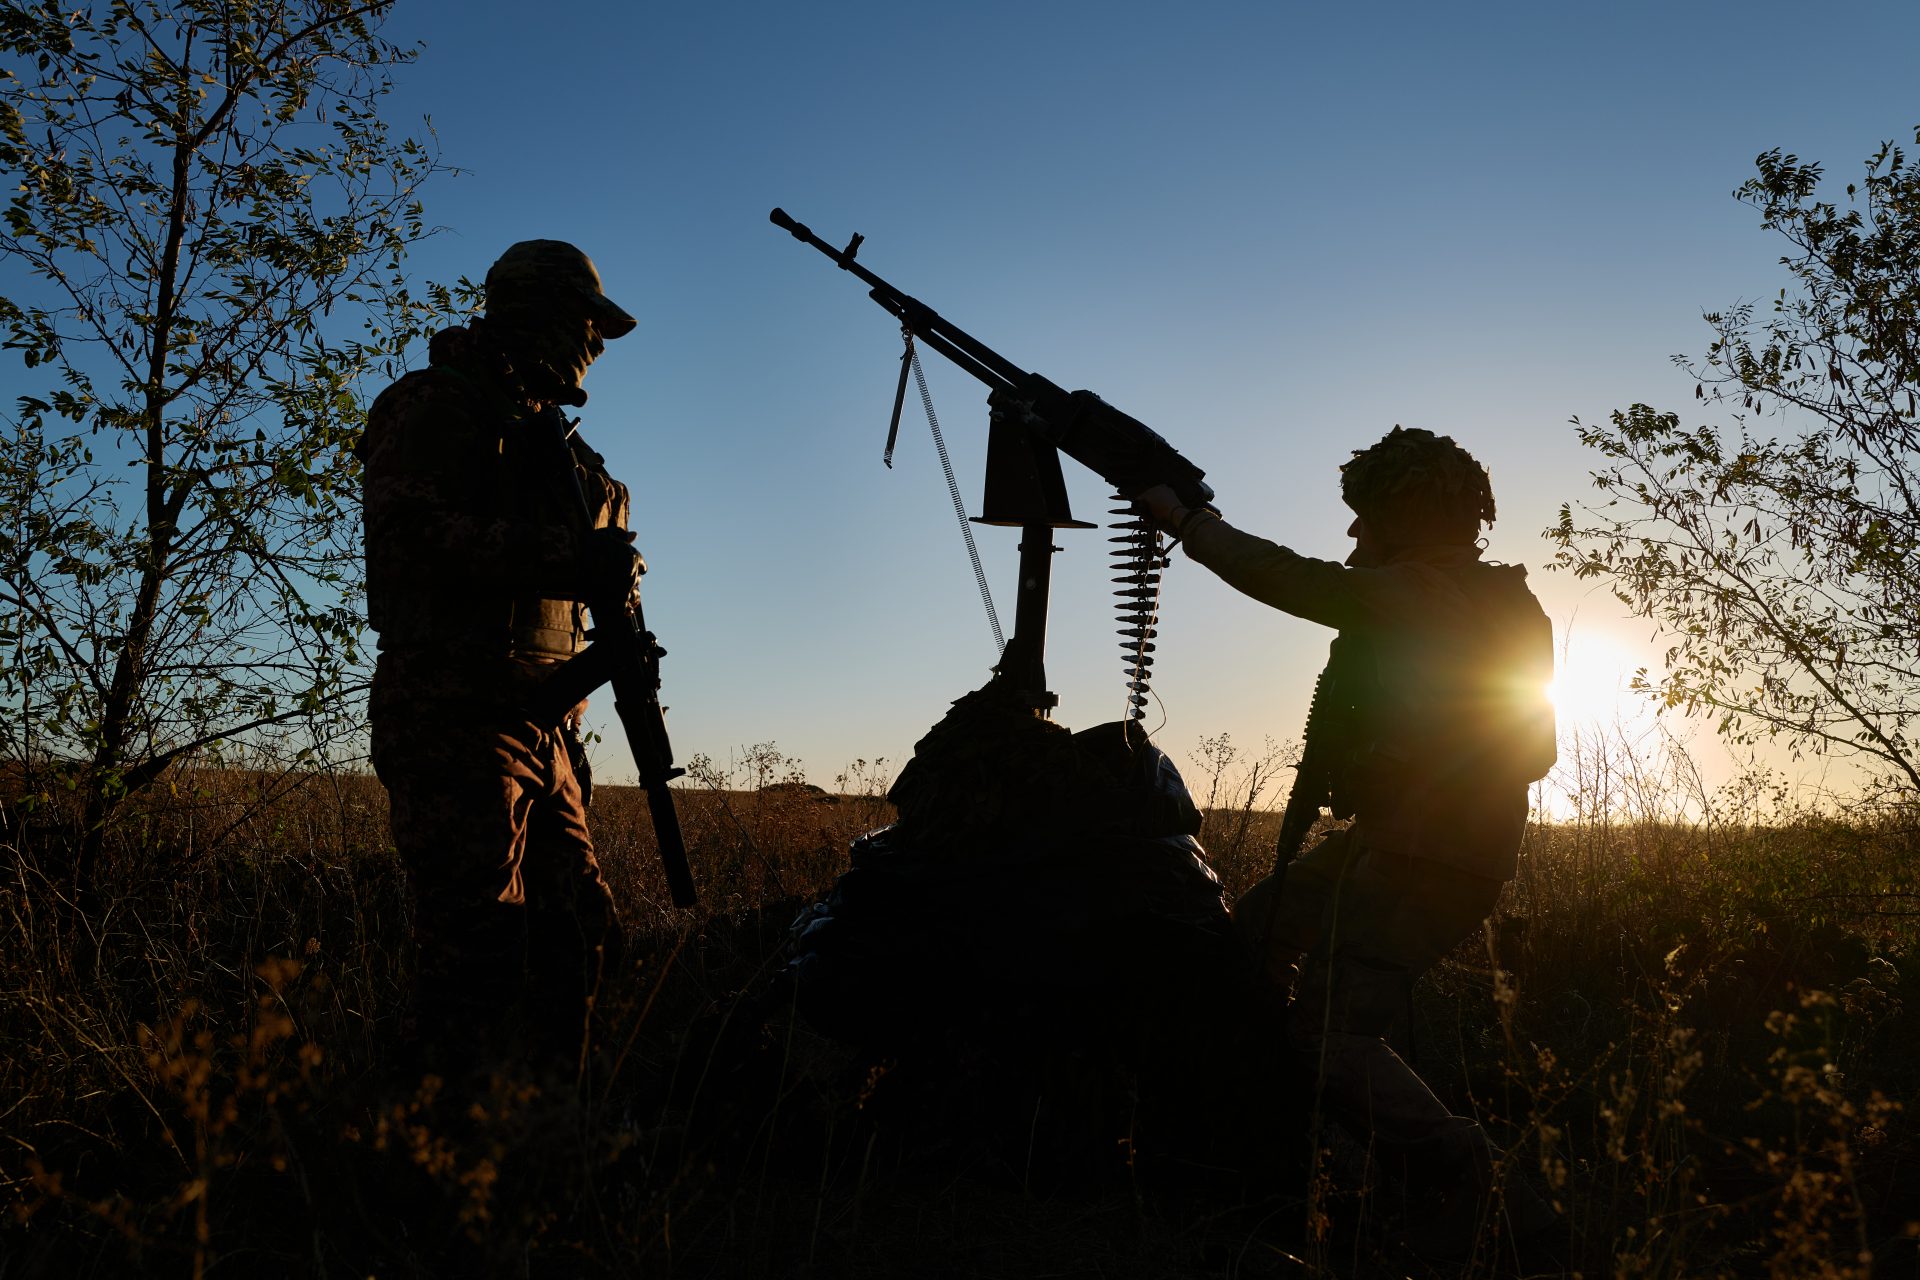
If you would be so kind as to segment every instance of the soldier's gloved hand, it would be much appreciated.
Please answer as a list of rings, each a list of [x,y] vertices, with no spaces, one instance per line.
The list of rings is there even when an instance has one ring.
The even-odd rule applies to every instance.
[[[1133,496],[1133,508],[1165,532],[1177,537],[1186,537],[1188,523],[1202,509],[1213,517],[1220,513],[1212,507],[1189,507],[1169,484],[1157,484],[1151,489],[1144,489]]]
[[[1160,484],[1134,495],[1130,500],[1132,507],[1163,531],[1176,537],[1184,537],[1196,514],[1203,512],[1209,517],[1218,517],[1218,511],[1209,504],[1190,507],[1184,504],[1178,493],[1170,485]]]
[[[633,544],[635,535],[630,531],[617,528],[595,529],[589,534],[582,549],[582,580],[589,599],[615,599],[627,602],[637,590],[640,577],[646,572],[646,563]]]
[[[1186,514],[1186,509],[1171,486],[1162,483],[1131,497],[1131,504],[1136,511],[1147,517],[1159,528],[1169,533],[1177,533],[1180,518]]]

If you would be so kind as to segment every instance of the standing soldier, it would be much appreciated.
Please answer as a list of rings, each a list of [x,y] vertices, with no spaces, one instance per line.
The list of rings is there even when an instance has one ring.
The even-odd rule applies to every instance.
[[[630,593],[645,568],[626,529],[629,495],[560,415],[558,407],[584,405],[583,375],[605,345],[636,327],[632,317],[606,297],[590,259],[568,243],[534,239],[510,246],[485,276],[486,315],[432,337],[429,367],[409,373],[374,401],[363,440],[368,615],[380,644],[370,703],[373,764],[390,797],[393,836],[411,880],[418,958],[413,1020],[423,1059],[442,1070],[491,1053],[530,1051],[553,1062],[579,1061],[600,976],[617,954],[622,937],[615,908],[594,856],[586,821],[587,770],[579,736],[580,704],[560,722],[542,722],[523,707],[524,696],[554,667],[585,645],[583,599]]]
[[[1528,788],[1555,761],[1555,722],[1545,692],[1553,670],[1551,627],[1519,568],[1480,560],[1479,528],[1495,518],[1486,469],[1450,438],[1398,427],[1341,468],[1343,499],[1356,515],[1348,531],[1356,543],[1344,565],[1309,558],[1234,528],[1208,509],[1184,509],[1168,488],[1150,490],[1138,500],[1159,524],[1183,538],[1188,554],[1247,596],[1340,632],[1322,689],[1337,700],[1313,716],[1311,752],[1335,751],[1334,811],[1355,820],[1249,890],[1233,907],[1236,921],[1278,981],[1297,988],[1288,1035],[1330,1111],[1382,1151],[1404,1157],[1410,1189],[1470,1237],[1479,1217],[1469,1202],[1489,1190],[1495,1150],[1475,1122],[1452,1114],[1384,1040],[1409,1009],[1413,982],[1453,947],[1479,930],[1515,866],[1528,812]],[[1509,1197],[1509,1211],[1520,1217],[1525,1191]]]

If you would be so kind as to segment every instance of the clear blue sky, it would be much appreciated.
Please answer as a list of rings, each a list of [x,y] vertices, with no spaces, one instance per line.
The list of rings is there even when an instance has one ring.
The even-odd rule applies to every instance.
[[[477,277],[508,242],[546,236],[579,243],[640,325],[593,369],[583,431],[633,489],[651,622],[664,640],[670,724],[680,758],[772,739],[824,783],[855,757],[901,759],[952,698],[983,681],[995,655],[923,419],[909,408],[894,472],[879,464],[899,345],[896,328],[849,277],[766,222],[778,204],[834,242],[865,232],[862,261],[1017,361],[1142,417],[1208,471],[1230,520],[1310,554],[1345,555],[1336,466],[1398,422],[1452,434],[1489,465],[1501,509],[1489,555],[1540,567],[1557,505],[1587,493],[1585,458],[1567,424],[1642,400],[1688,412],[1692,390],[1667,359],[1705,346],[1700,313],[1780,288],[1779,248],[1729,193],[1775,145],[1852,176],[1875,147],[1920,123],[1920,5],[1747,3],[1566,5],[1009,3],[901,4],[402,3],[387,33],[427,46],[390,103],[397,122],[430,113],[447,161],[467,171],[428,192],[429,215],[447,230],[414,256],[421,275]],[[1328,635],[1239,597],[1189,561],[1168,574],[1156,689],[1166,708],[1160,741],[1178,760],[1207,733],[1251,743],[1297,734]],[[1123,700],[1102,534],[1064,534],[1056,557],[1049,667],[1062,722],[1077,728],[1119,716]],[[978,506],[985,431],[983,391],[929,353],[926,364],[965,497]],[[1535,567],[1534,584],[1558,624],[1657,651],[1609,598]],[[1010,627],[1015,533],[986,528],[980,546]],[[1105,518],[1100,484],[1068,463],[1077,515]],[[610,745],[608,774],[631,768]]]

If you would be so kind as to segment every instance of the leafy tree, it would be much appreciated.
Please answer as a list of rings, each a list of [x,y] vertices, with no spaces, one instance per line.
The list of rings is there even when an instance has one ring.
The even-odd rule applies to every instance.
[[[393,0],[0,0],[0,166],[17,189],[5,213],[0,327],[37,386],[0,422],[0,756],[41,782],[62,780],[84,792],[89,833],[80,872],[114,808],[188,753],[297,727],[304,742],[341,712],[361,680],[356,460],[362,379],[393,371],[400,353],[450,301],[443,289],[411,294],[400,269],[407,248],[428,233],[416,191],[443,166],[430,142],[394,136],[377,112],[394,68],[416,56],[378,34]]]
[[[1683,428],[1679,416],[1638,403],[1603,425],[1575,423],[1582,441],[1605,459],[1593,478],[1605,501],[1562,510],[1552,537],[1559,566],[1607,583],[1637,614],[1658,621],[1671,637],[1663,674],[1639,681],[1672,707],[1714,715],[1721,732],[1741,740],[1780,736],[1796,749],[1853,755],[1920,790],[1920,757],[1911,730],[1920,706],[1920,223],[1920,171],[1890,142],[1868,161],[1864,181],[1846,186],[1843,203],[1820,198],[1822,168],[1775,149],[1757,158],[1757,175],[1735,191],[1791,247],[1781,261],[1793,279],[1764,311],[1747,304],[1705,316],[1716,334],[1704,360],[1675,357],[1696,380],[1696,399],[1724,408],[1725,425]]]

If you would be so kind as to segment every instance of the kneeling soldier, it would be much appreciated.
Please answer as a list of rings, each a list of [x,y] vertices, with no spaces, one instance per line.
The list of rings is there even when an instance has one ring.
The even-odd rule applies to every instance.
[[[1298,986],[1288,1034],[1331,1112],[1381,1151],[1405,1158],[1410,1187],[1431,1192],[1470,1233],[1478,1216],[1458,1200],[1487,1191],[1495,1151],[1476,1122],[1452,1114],[1384,1039],[1409,1010],[1412,984],[1455,945],[1478,932],[1515,865],[1528,813],[1528,787],[1555,762],[1555,730],[1546,688],[1553,671],[1552,629],[1519,568],[1481,560],[1478,533],[1496,512],[1486,470],[1450,438],[1398,427],[1340,469],[1355,547],[1343,565],[1309,558],[1237,529],[1207,509],[1186,510],[1167,489],[1150,490],[1138,501],[1162,526],[1182,536],[1188,554],[1238,590],[1278,609],[1339,630],[1322,690],[1337,703],[1315,709],[1312,753],[1336,752],[1333,808],[1354,821],[1251,889],[1234,906],[1235,919],[1278,981]]]

